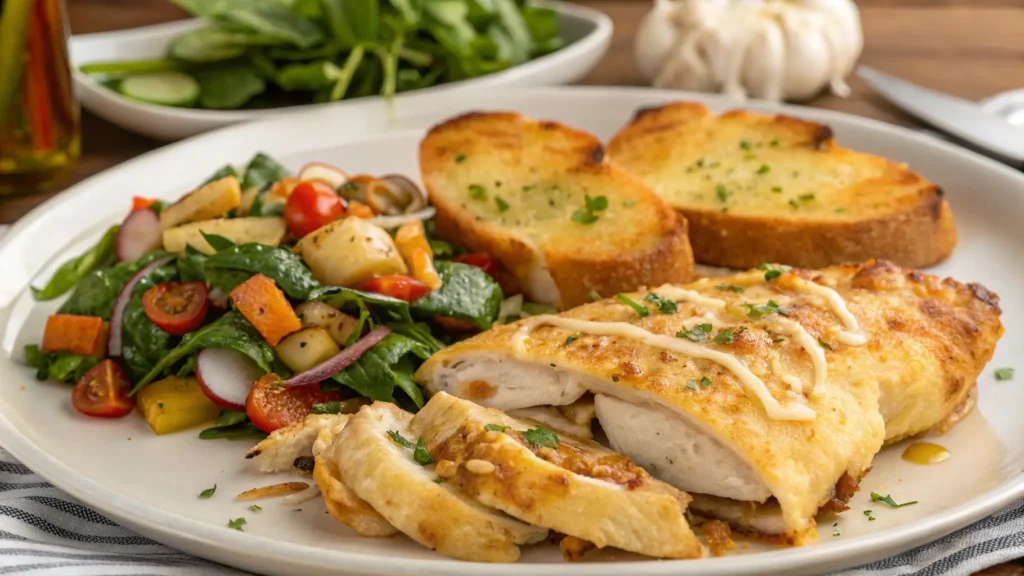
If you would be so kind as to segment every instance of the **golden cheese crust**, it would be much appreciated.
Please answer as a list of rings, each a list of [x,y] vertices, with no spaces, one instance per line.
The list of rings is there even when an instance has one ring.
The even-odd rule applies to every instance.
[[[423,181],[437,212],[435,225],[438,236],[476,251],[493,254],[516,275],[530,298],[567,308],[588,301],[588,293],[613,294],[643,284],[686,282],[692,274],[693,259],[689,244],[685,219],[676,215],[670,206],[629,174],[605,161],[601,142],[591,135],[554,122],[535,121],[514,113],[471,113],[445,122],[431,129],[419,147]],[[572,215],[586,206],[586,197],[604,197],[605,207],[594,211],[595,221],[582,223]],[[556,303],[537,277],[548,273],[561,299]]]
[[[955,246],[957,237],[953,216],[941,189],[899,162],[838,147],[828,126],[783,116],[768,116],[740,110],[717,115],[701,104],[680,102],[641,111],[630,124],[621,129],[607,147],[610,158],[660,194],[689,220],[691,244],[698,262],[735,268],[751,268],[763,262],[777,262],[802,267],[815,268],[872,258],[888,259],[906,267],[929,266],[945,259]]]
[[[782,507],[786,524],[793,534],[811,529],[815,512],[833,497],[835,485],[844,474],[855,480],[861,478],[885,440],[921,433],[944,422],[967,398],[1002,333],[997,296],[979,285],[943,280],[885,262],[871,261],[820,270],[793,270],[767,283],[762,272],[699,280],[686,288],[728,302],[731,308],[775,302],[827,349],[823,349],[827,362],[827,382],[805,396],[806,404],[817,413],[813,422],[770,419],[733,373],[713,362],[650,346],[629,338],[580,334],[577,340],[566,344],[573,331],[543,325],[534,329],[518,353],[512,338],[523,322],[499,327],[445,349],[428,360],[415,376],[430,391],[438,390],[433,372],[460,360],[484,355],[509,358],[595,376],[626,396],[641,397],[699,420],[756,470]],[[780,375],[796,375],[805,383],[814,383],[812,359],[801,346],[773,331],[770,324],[741,319],[731,344],[703,344],[736,357],[764,382],[773,397],[784,403],[793,394]],[[702,312],[697,305],[680,303],[676,314],[662,314],[648,302],[649,315],[642,319],[632,308],[613,298],[562,312],[563,317],[604,322],[617,321],[636,325],[656,334],[674,336]],[[869,339],[864,346],[845,345],[838,340],[839,319],[820,299],[794,289],[801,278],[836,290]],[[707,386],[687,386],[706,377],[712,382]],[[639,303],[646,292],[630,295]]]

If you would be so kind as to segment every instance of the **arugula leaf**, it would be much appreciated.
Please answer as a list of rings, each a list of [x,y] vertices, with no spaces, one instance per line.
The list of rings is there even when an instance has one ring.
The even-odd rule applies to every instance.
[[[289,297],[306,301],[320,285],[298,255],[284,248],[251,243],[240,245],[234,245],[221,249],[205,261],[204,270],[211,284],[230,293],[226,284],[239,280],[244,281],[251,276],[259,273],[271,278]],[[236,273],[227,281],[216,273],[230,270]],[[245,272],[244,279],[238,272]],[[215,277],[210,279],[212,273]]]
[[[304,48],[308,48],[324,41],[325,37],[317,25],[293,12],[276,0],[221,0],[219,10],[213,15],[217,20],[251,30],[257,33]]]
[[[97,269],[106,267],[114,264],[115,260],[114,248],[116,239],[120,226],[116,225],[108,229],[98,242],[84,253],[63,263],[56,271],[44,287],[40,289],[31,288],[34,299],[38,301],[51,300],[60,296],[70,290],[89,273]]]
[[[338,389],[338,384],[345,386],[370,399],[395,402],[394,393],[396,386],[405,393],[417,408],[422,407],[424,403],[423,392],[411,378],[415,368],[412,358],[424,361],[434,352],[430,346],[401,334],[391,333],[378,343],[352,364],[333,376],[331,381],[320,383],[324,390]]]
[[[534,445],[556,449],[559,447],[559,441],[557,433],[551,430],[538,426],[537,427],[526,431],[523,434],[524,438],[529,442]]]
[[[103,358],[73,354],[69,352],[47,353],[42,352],[38,345],[25,345],[26,365],[36,369],[36,378],[41,381],[50,379],[68,383],[75,383],[90,369],[99,363]]]
[[[557,20],[557,12],[550,8],[526,5],[522,7],[523,18],[532,37],[534,48],[532,56],[539,56],[561,48],[564,44]]]
[[[275,77],[276,83],[283,89],[287,91],[313,91],[322,89],[332,86],[341,76],[342,70],[329,60],[319,60],[311,62],[303,62],[287,65],[279,70]]]
[[[262,191],[267,188],[272,184],[292,174],[287,169],[271,157],[263,153],[257,153],[249,162],[245,169],[241,184],[241,190],[247,190],[253,188]]]
[[[59,314],[73,314],[89,316],[97,316],[108,320],[114,304],[121,289],[136,272],[155,260],[169,256],[165,251],[154,251],[135,261],[121,263],[111,267],[95,270],[83,278],[76,286],[70,297],[59,309]]]
[[[152,380],[172,367],[179,361],[204,348],[226,348],[233,349],[250,357],[265,374],[271,371],[275,358],[273,351],[249,322],[238,311],[231,311],[215,321],[184,336],[178,346],[170,351],[142,378],[136,384],[131,393],[133,395]]]
[[[503,296],[500,286],[489,275],[479,268],[461,263],[446,261],[436,261],[435,266],[442,282],[442,287],[410,304],[413,314],[428,318],[439,316],[467,321],[483,330],[489,329],[497,318]]]

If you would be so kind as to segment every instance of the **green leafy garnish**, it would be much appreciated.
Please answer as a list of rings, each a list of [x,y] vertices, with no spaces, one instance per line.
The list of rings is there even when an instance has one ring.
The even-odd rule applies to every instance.
[[[473,199],[480,200],[486,200],[486,190],[483,185],[477,184],[471,184],[468,188],[470,195]]]
[[[428,452],[422,437],[419,437],[415,444],[405,438],[397,431],[390,429],[387,433],[392,442],[398,445],[413,451],[413,459],[421,465],[425,466],[434,462],[434,460]]]
[[[788,315],[788,311],[784,308],[779,306],[776,302],[770,300],[765,304],[762,305],[746,304],[741,305],[748,311],[746,313],[749,318],[754,319],[759,319],[774,313],[777,313],[783,316]]]
[[[731,193],[724,184],[720,183],[716,185],[716,195],[720,202],[726,202],[729,197]]]
[[[714,342],[718,344],[730,344],[734,342],[734,330],[730,328],[721,331],[714,337]]]
[[[242,517],[230,520],[227,524],[228,527],[239,531],[243,531],[243,526],[247,524],[246,518]]]
[[[437,477],[433,479],[432,482],[436,484],[442,484],[446,482],[445,478]]]
[[[741,149],[749,151],[753,148],[752,144],[749,141],[743,140],[739,142],[739,146]]]
[[[708,377],[703,375],[699,383],[702,388],[708,387],[712,384],[712,380]]]
[[[591,224],[597,221],[599,218],[596,213],[608,209],[608,201],[606,196],[602,196],[592,197],[585,194],[585,207],[574,211],[572,215],[572,221],[582,224]]]
[[[1014,376],[1014,368],[1010,367],[1005,367],[994,370],[994,374],[997,381],[1001,381],[1012,380]]]
[[[402,436],[398,431],[390,430],[386,432],[393,443],[408,449],[413,450],[416,448],[416,445],[407,439]]]
[[[488,424],[484,426],[486,430],[491,431],[502,432],[502,433],[506,432],[507,428],[506,426],[497,424]]]
[[[316,403],[311,406],[312,413],[317,414],[348,414],[357,412],[366,402],[361,398],[353,398],[348,400],[338,401],[330,401],[322,403]]]
[[[568,336],[565,341],[565,345],[568,346],[580,338],[580,334],[574,334],[569,336]]]
[[[800,204],[794,199],[789,199],[788,203],[791,208],[795,209],[799,208]]]
[[[764,277],[766,281],[772,281],[779,277],[784,272],[792,270],[792,267],[785,265],[776,265],[769,263],[762,263],[757,269],[765,272]]]
[[[708,323],[696,324],[692,329],[682,329],[677,332],[676,336],[679,338],[684,338],[694,342],[703,343],[708,341],[710,332],[713,330],[712,324]]]
[[[460,163],[466,160],[467,156],[463,153],[459,153],[455,155],[454,160],[456,163]]]
[[[772,339],[773,344],[774,343],[779,343],[785,341],[785,338],[783,337],[776,337]]]
[[[212,427],[202,430],[199,435],[199,439],[210,440],[217,439],[260,440],[267,437],[266,433],[254,425],[248,418],[245,412],[240,412],[228,410],[224,410],[214,422]]]
[[[775,194],[779,194],[783,193],[783,188],[779,186],[774,186],[771,188],[771,192]]]
[[[499,196],[495,196],[495,201],[499,212],[504,212],[510,209],[510,205],[504,199]]]
[[[46,353],[42,352],[38,345],[31,344],[25,346],[26,363],[31,367],[36,369],[36,378],[41,381],[50,379],[68,383],[74,383],[81,379],[85,373],[100,362],[103,358],[77,355],[69,352]]]
[[[557,433],[551,430],[538,426],[538,427],[528,430],[523,433],[524,438],[530,443],[535,445],[554,449],[558,449],[559,445],[559,441]]]
[[[742,286],[730,284],[720,283],[716,285],[717,289],[721,291],[727,291],[737,293],[743,293],[746,289]]]
[[[897,503],[888,495],[882,496],[875,492],[871,492],[870,496],[872,501],[880,502],[884,503],[893,508],[898,508],[915,504],[918,504],[918,501],[911,501],[903,503]]]
[[[827,350],[832,351],[833,349],[831,345],[819,338],[818,341],[819,345],[823,348]]]
[[[872,510],[864,510],[863,513],[868,519],[870,521],[874,521],[877,519],[871,514],[873,514]]]
[[[213,487],[205,489],[199,493],[198,497],[206,499],[211,498],[215,494],[217,487],[215,483]]]
[[[675,300],[667,299],[654,292],[646,294],[643,299],[656,305],[662,314],[673,314],[677,312],[678,306]]]
[[[762,164],[756,172],[756,174],[761,175],[768,173],[770,170],[770,166],[766,165],[768,164]]]
[[[649,310],[644,306],[621,293],[616,295],[617,299],[630,307],[641,317],[647,317],[649,314]]]
[[[65,262],[57,269],[44,287],[40,289],[31,288],[34,299],[38,301],[52,300],[64,294],[70,290],[92,271],[113,265],[115,261],[114,247],[117,235],[120,227],[115,225],[108,229],[101,239],[92,247],[80,255]]]
[[[253,512],[258,512],[262,511],[262,507],[258,505],[254,504],[248,507],[249,510]]]
[[[802,202],[809,202],[815,200],[816,197],[814,193],[806,193],[799,196],[798,195],[798,200]]]
[[[588,291],[588,295],[592,301],[596,302],[601,300],[602,298],[596,291],[592,290]]]

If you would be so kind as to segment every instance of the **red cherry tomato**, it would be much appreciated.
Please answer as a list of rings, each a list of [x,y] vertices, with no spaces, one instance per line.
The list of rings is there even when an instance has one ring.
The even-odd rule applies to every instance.
[[[159,200],[147,198],[139,196],[134,196],[133,199],[132,212],[135,212],[144,209],[148,208],[159,201]]]
[[[312,411],[313,404],[341,400],[343,395],[336,391],[325,392],[320,389],[319,385],[312,385],[288,388],[279,385],[281,378],[272,373],[263,377],[254,384],[246,400],[246,412],[252,423],[265,432],[270,433],[278,429],[303,421]]]
[[[135,405],[135,399],[129,396],[132,386],[120,366],[111,359],[105,359],[87,372],[76,384],[72,393],[72,402],[75,409],[88,416],[104,418],[120,418],[131,412]]]
[[[500,286],[505,296],[512,296],[522,292],[521,286],[516,276],[506,268],[495,258],[491,255],[486,253],[471,253],[453,258],[452,261],[470,265],[481,269],[493,278]]]
[[[452,261],[470,265],[481,269],[489,275],[493,274],[496,264],[494,257],[486,253],[470,253],[453,258]]]
[[[414,301],[430,293],[431,289],[425,284],[408,276],[394,275],[375,277],[360,284],[355,288],[367,292],[373,292],[410,302]]]
[[[286,202],[284,214],[291,235],[299,239],[345,214],[345,206],[340,196],[328,185],[319,181],[304,181],[297,184]]]
[[[478,327],[470,322],[465,320],[454,318],[434,315],[433,320],[439,325],[447,331],[466,332],[472,332],[479,331]]]
[[[169,281],[150,288],[143,294],[143,309],[150,321],[162,330],[172,335],[183,335],[196,329],[201,325],[206,316],[208,308],[208,291],[204,282],[179,282]]]

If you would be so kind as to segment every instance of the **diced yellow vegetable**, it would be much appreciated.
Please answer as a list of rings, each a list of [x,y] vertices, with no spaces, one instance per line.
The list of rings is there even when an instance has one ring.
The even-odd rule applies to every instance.
[[[332,357],[340,352],[340,348],[325,329],[318,327],[310,327],[298,331],[284,338],[275,348],[276,353],[285,365],[296,372],[301,372],[316,366]]]
[[[414,278],[422,282],[433,290],[439,289],[442,284],[441,280],[433,264],[433,254],[426,236],[422,221],[416,220],[400,226],[395,236],[395,243],[401,255],[411,271]]]
[[[202,221],[224,216],[229,211],[240,206],[241,200],[241,193],[239,181],[233,176],[229,176],[204,185],[185,196],[175,203],[163,209],[159,214],[160,230],[166,230],[184,223]]]
[[[215,251],[203,237],[201,232],[223,236],[236,244],[255,243],[277,246],[283,240],[287,227],[284,219],[273,217],[247,217],[243,218],[218,219],[192,223],[166,230],[163,234],[164,249],[170,252],[183,253],[188,244],[206,254],[213,254]]]
[[[247,216],[250,212],[260,192],[258,188],[253,187],[242,191],[241,193],[240,204],[237,212],[239,216]]]
[[[408,270],[391,237],[386,231],[364,219],[350,216],[330,223],[305,236],[298,245],[303,258],[318,281],[324,284],[351,287],[376,276],[408,274]]]
[[[137,395],[138,406],[147,422],[156,434],[161,435],[180,431],[213,421],[222,409],[210,400],[203,391],[195,378],[181,378],[172,376],[152,383],[142,389]]]
[[[334,341],[340,346],[344,346],[348,339],[357,327],[357,320],[351,316],[323,302],[317,301],[308,301],[297,306],[295,310],[304,328],[311,327],[319,327],[327,330]]]

